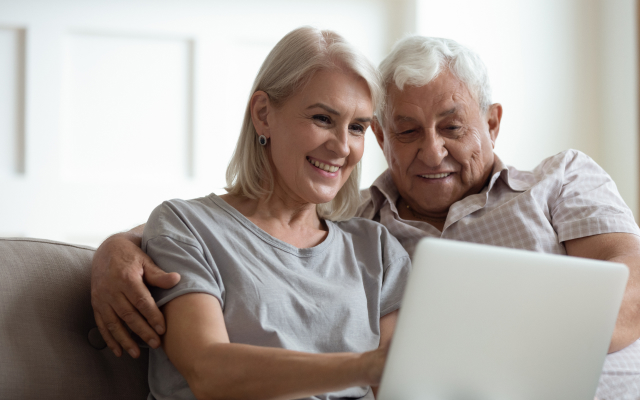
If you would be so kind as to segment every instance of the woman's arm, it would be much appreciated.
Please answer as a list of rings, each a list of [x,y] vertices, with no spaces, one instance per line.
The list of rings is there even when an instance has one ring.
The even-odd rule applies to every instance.
[[[289,399],[305,397],[355,386],[378,385],[386,357],[386,347],[360,354],[352,353],[312,354],[280,349],[230,343],[219,301],[211,295],[200,293],[192,293],[175,298],[163,307],[167,328],[163,341],[163,347],[169,359],[187,381],[197,399]]]
[[[385,355],[387,350],[388,351],[390,344],[395,328],[399,312],[399,309],[384,316],[380,320],[380,343],[379,347],[385,349]],[[376,399],[377,397],[378,386],[372,386],[372,390]]]

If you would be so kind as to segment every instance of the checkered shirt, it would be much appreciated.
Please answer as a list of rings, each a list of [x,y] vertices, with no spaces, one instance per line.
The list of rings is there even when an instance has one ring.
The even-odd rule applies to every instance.
[[[615,184],[606,172],[585,154],[575,150],[568,150],[546,159],[532,171],[521,171],[506,165],[496,156],[491,178],[488,185],[479,193],[465,197],[451,206],[442,232],[426,222],[400,219],[396,206],[399,195],[388,169],[363,194],[364,200],[358,211],[360,216],[378,221],[387,227],[411,255],[419,240],[425,237],[435,237],[565,255],[564,241],[600,234],[619,232],[631,233],[640,236],[640,231],[630,210],[620,196]],[[640,400],[640,340],[622,350],[607,356],[598,387],[597,396],[599,400]]]

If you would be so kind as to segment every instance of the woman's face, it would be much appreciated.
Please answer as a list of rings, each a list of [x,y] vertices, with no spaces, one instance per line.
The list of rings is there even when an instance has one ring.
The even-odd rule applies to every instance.
[[[364,145],[364,136],[373,116],[373,106],[368,87],[365,80],[349,72],[320,70],[314,74],[310,80],[303,88],[277,107],[267,106],[266,124],[263,132],[269,139],[271,160],[274,167],[275,193],[283,193],[296,202],[317,204],[331,201],[342,187],[363,155]]]

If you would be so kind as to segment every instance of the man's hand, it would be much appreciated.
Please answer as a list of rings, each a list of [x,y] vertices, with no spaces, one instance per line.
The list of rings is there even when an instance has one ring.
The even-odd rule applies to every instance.
[[[610,353],[620,350],[637,340],[640,336],[640,238],[635,235],[627,233],[607,233],[566,241],[565,245],[568,255],[622,263],[627,265],[629,269],[629,278],[616,324],[609,350]]]
[[[123,348],[135,359],[141,354],[138,346],[122,323],[122,321],[151,347],[156,349],[160,344],[160,337],[165,331],[165,320],[145,284],[167,289],[176,285],[181,277],[176,273],[166,273],[156,266],[151,259],[140,248],[143,225],[128,232],[114,235],[101,244],[93,257],[91,285],[91,298],[95,319],[100,332],[110,349],[119,357]]]

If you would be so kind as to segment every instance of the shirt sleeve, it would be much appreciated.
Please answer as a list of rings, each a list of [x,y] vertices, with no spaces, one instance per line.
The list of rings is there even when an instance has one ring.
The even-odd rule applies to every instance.
[[[411,268],[411,260],[408,254],[401,245],[398,240],[394,237],[384,228],[381,242],[383,246],[383,259],[384,265],[382,282],[380,300],[380,317],[390,313],[399,309],[400,307],[405,287],[408,279]]]
[[[189,227],[186,216],[181,210],[180,204],[172,200],[157,207],[152,213],[145,227],[142,242],[142,248],[163,271],[170,272],[177,272],[182,277],[177,285],[169,289],[150,287],[151,293],[158,306],[162,306],[177,297],[189,293],[205,293],[216,297],[224,308],[224,288],[218,268],[211,257],[206,257],[203,251],[203,247]]]
[[[403,295],[411,267],[411,259],[407,256],[396,260],[387,267],[384,271],[382,288],[381,292],[380,317],[397,310],[400,308]]]
[[[553,226],[557,233],[559,242],[600,234],[621,232],[640,235],[640,230],[634,219],[632,212],[622,199],[613,180],[603,169],[588,156],[578,151],[570,151],[565,154],[562,184],[558,197],[554,203],[550,205]]]

